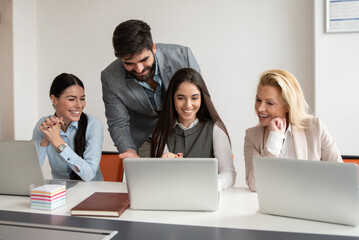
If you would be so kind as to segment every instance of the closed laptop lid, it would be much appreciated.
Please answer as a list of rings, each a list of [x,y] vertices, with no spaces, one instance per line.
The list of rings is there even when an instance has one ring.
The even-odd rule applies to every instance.
[[[173,159],[167,158],[144,158],[132,159],[124,159],[124,166],[130,202],[130,208],[134,209],[161,210],[183,210],[206,211],[213,211],[217,209],[219,200],[218,185],[218,168],[217,159],[213,158],[177,158]]]
[[[36,144],[34,141],[0,141],[0,194],[21,195],[30,195],[30,190],[29,186],[33,184],[37,186],[44,185],[45,181],[43,175],[38,156]]]
[[[267,158],[254,158],[254,165],[260,212],[272,214],[300,218],[328,222],[350,225],[359,225],[359,219],[358,177],[358,169],[357,164],[319,161]]]

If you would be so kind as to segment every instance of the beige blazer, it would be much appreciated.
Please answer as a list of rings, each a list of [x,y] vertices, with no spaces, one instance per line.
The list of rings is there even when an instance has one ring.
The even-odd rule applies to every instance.
[[[319,118],[314,117],[308,122],[308,127],[304,129],[300,129],[292,124],[292,131],[295,153],[297,159],[308,160],[331,161],[341,162],[343,161],[335,142]],[[246,182],[248,186],[252,191],[256,191],[256,187],[253,163],[253,158],[257,156],[279,158],[271,153],[265,148],[265,146],[269,133],[267,127],[257,126],[247,129],[246,132],[244,147],[245,166],[246,174]]]

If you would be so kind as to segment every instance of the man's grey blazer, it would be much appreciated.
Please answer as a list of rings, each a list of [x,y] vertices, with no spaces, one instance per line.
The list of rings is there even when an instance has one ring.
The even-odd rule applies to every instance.
[[[159,114],[154,110],[142,86],[136,83],[132,77],[126,71],[120,59],[117,59],[101,72],[103,99],[105,106],[105,112],[109,131],[112,139],[119,152],[123,152],[129,149],[133,149],[137,150],[148,138],[151,134],[156,123]],[[169,83],[174,73],[181,68],[190,67],[200,72],[199,66],[190,49],[184,46],[169,44],[156,44],[156,55],[158,63],[159,74],[163,82],[164,89],[163,94],[166,94]]]

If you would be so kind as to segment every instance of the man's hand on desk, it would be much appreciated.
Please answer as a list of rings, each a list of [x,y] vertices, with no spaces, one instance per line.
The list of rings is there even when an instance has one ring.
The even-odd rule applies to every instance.
[[[141,158],[136,154],[138,153],[134,150],[132,149],[128,149],[124,152],[119,154],[119,157],[122,161],[125,158]]]

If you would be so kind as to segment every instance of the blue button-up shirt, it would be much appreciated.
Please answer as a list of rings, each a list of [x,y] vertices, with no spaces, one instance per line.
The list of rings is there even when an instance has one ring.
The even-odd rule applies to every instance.
[[[157,112],[161,111],[162,109],[163,104],[162,99],[162,81],[159,74],[158,65],[158,61],[156,55],[154,55],[155,61],[155,72],[153,78],[154,81],[158,83],[155,90],[152,89],[149,84],[143,81],[138,81],[140,80],[135,79],[136,83],[142,86],[144,89],[149,99],[154,110]]]
[[[34,128],[32,140],[35,140],[37,144],[37,148],[41,165],[43,164],[46,154],[47,154],[51,168],[51,172],[54,179],[69,179],[71,170],[77,173],[84,181],[99,180],[103,180],[99,165],[101,159],[103,139],[103,128],[101,122],[96,118],[87,114],[88,120],[88,124],[86,130],[86,148],[83,154],[84,158],[82,158],[74,152],[75,146],[74,139],[78,129],[78,122],[71,122],[65,133],[60,129],[60,137],[65,141],[68,146],[60,153],[57,153],[56,149],[50,144],[46,147],[40,146],[40,142],[44,136],[39,127],[42,122],[51,115],[40,119]],[[81,171],[79,173],[75,168],[75,166]]]

